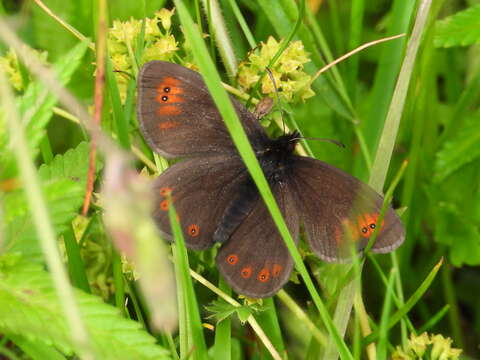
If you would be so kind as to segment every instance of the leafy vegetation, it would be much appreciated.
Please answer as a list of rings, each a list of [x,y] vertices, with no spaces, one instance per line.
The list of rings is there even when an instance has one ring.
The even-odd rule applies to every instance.
[[[480,15],[479,4],[450,1],[342,1],[157,0],[130,2],[35,0],[0,0],[0,306],[0,357],[15,359],[63,359],[72,357],[107,359],[288,359],[478,359],[480,352],[479,270],[480,260],[480,78],[478,46]],[[218,247],[202,252],[186,251],[173,207],[170,214],[177,241],[166,251],[148,216],[151,208],[147,180],[164,170],[169,162],[152,153],[141,136],[135,114],[135,79],[142,64],[153,59],[168,60],[201,71],[241,154],[297,264],[290,282],[274,297],[261,301],[237,296],[220,277],[214,263]],[[332,164],[390,194],[406,228],[407,240],[393,255],[367,255],[364,261],[348,264],[326,264],[314,256],[302,239],[297,251],[220,81],[251,108],[265,95],[280,101],[261,122],[272,136],[282,135],[285,127],[298,130],[306,137],[332,138],[346,144],[346,150],[315,140],[303,140],[299,151]],[[405,32],[406,36],[364,49],[314,78],[315,73],[328,63],[364,43]],[[42,215],[31,189],[36,189],[47,211]],[[88,113],[100,121],[102,132],[93,126]],[[47,251],[49,238],[59,251]],[[68,274],[73,290],[61,281]],[[268,64],[277,89],[264,69]],[[55,267],[55,259],[64,263],[65,270]],[[36,172],[29,176],[28,167],[35,166]]]

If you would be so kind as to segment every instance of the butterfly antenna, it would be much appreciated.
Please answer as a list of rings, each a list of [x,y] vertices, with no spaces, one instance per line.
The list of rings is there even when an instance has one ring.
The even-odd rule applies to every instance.
[[[126,76],[127,77],[133,80],[134,78],[135,77],[131,74],[127,72],[120,70],[113,70],[114,73],[119,73]]]
[[[343,143],[333,139],[323,138],[307,137],[299,136],[291,139],[290,141],[295,141],[304,139],[305,140],[314,140],[318,141],[327,142],[334,144],[342,148],[344,148],[346,147]]]
[[[283,133],[285,134],[286,132],[285,123],[283,115],[283,107],[281,104],[281,100],[278,91],[275,79],[271,71],[267,66],[266,69],[265,69],[268,75],[274,86],[275,92],[276,97],[278,105],[280,109],[280,113],[283,127]]]

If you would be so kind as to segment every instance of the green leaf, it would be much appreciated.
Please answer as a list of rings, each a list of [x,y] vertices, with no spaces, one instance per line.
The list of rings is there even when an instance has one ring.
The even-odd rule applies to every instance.
[[[215,300],[210,305],[205,307],[208,311],[214,313],[208,317],[210,318],[213,317],[219,322],[227,318],[236,312],[241,322],[245,323],[250,315],[252,314],[251,308],[247,306],[235,306],[228,303],[222,300]]]
[[[18,256],[8,255],[0,258],[0,328],[2,333],[9,334],[20,334],[36,341],[55,346],[68,354],[72,354],[74,349],[70,336],[68,325],[63,315],[49,274],[40,266]],[[155,339],[144,330],[139,323],[121,317],[118,309],[104,303],[97,297],[76,290],[75,295],[85,322],[91,335],[91,339],[100,359],[164,359],[169,358],[167,351],[155,344]]]
[[[49,165],[43,164],[39,170],[39,175],[42,180],[47,181],[62,179],[69,179],[79,184],[84,188],[86,185],[89,163],[90,145],[86,142],[82,142],[74,149],[69,149],[65,154],[56,156]],[[97,156],[96,167],[97,174],[103,167],[103,163],[98,160],[100,160]]]
[[[436,47],[444,47],[465,46],[480,42],[480,5],[476,5],[465,10],[459,12],[444,19],[437,21],[436,26],[436,33],[434,43]]]
[[[41,261],[42,253],[37,240],[37,235],[33,220],[28,210],[28,205],[23,191],[16,191],[6,195],[3,200],[5,205],[6,239],[5,238],[4,250],[10,252],[18,251],[22,253],[33,261]],[[43,185],[42,189],[49,209],[55,232],[57,236],[64,232],[67,228],[66,226],[72,221],[82,203],[83,199],[84,188],[78,184],[70,180],[63,179]]]
[[[72,221],[83,201],[85,187],[89,161],[89,144],[84,142],[79,144],[77,148],[68,150],[64,155],[57,155],[49,165],[42,165],[39,170],[40,177],[43,181],[43,191],[48,204],[56,235],[62,234],[67,229],[67,225]],[[4,195],[5,209],[6,235],[6,251],[20,251],[25,255],[34,259],[40,260],[41,252],[36,239],[36,233],[34,225],[28,210],[28,205],[23,191],[19,190]],[[101,165],[97,165],[97,171],[101,170]]]
[[[28,122],[25,125],[26,136],[33,155],[34,157],[38,153],[40,140],[45,136],[45,129],[53,114],[53,108],[57,102],[56,96],[48,92],[47,87],[38,81],[30,83],[22,97],[18,99],[17,105],[22,116],[27,118]],[[84,42],[75,46],[53,65],[53,69],[57,76],[58,81],[65,86],[69,82],[73,73],[79,66],[87,48],[88,44]],[[7,179],[14,176],[16,169],[15,158],[7,147],[8,141],[0,142],[3,146],[0,149],[0,178]]]
[[[478,190],[478,171],[480,164],[480,159],[463,166],[461,171],[457,171],[440,183],[425,188],[429,204],[434,205],[428,207],[426,217],[433,227],[435,241],[447,246],[450,261],[457,267],[463,264],[476,265],[480,264],[480,194]]]
[[[463,128],[458,130],[453,138],[445,142],[436,156],[434,182],[438,183],[442,181],[448,176],[460,169],[464,165],[473,161],[480,157],[480,146],[477,145],[480,143],[480,114],[478,113],[465,120]]]
[[[480,224],[477,218],[477,223],[471,221],[464,215],[470,206],[465,207],[460,204],[460,210],[458,204],[446,203],[442,202],[436,212],[436,221],[435,238],[441,243],[449,246],[449,259],[452,264],[459,267],[465,264],[473,266],[480,264]]]
[[[21,349],[30,357],[34,360],[42,360],[46,359],[53,360],[60,360],[67,358],[58,351],[58,350],[39,341],[27,339],[26,337],[22,336],[14,336],[10,335],[9,338],[13,342]]]

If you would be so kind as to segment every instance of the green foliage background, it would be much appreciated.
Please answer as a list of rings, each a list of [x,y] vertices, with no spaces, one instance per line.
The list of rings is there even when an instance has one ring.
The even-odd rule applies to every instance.
[[[409,334],[426,332],[452,338],[454,346],[462,349],[464,358],[480,359],[480,270],[480,115],[478,107],[480,90],[479,43],[480,4],[476,1],[434,0],[419,49],[386,182],[385,191],[398,173],[403,160],[409,163],[394,192],[393,206],[403,209],[402,218],[408,233],[405,242],[395,255],[368,257],[362,270],[361,298],[369,318],[378,358],[390,357],[397,346],[407,352]],[[102,220],[103,200],[96,197],[86,219],[79,216],[85,193],[90,147],[88,134],[58,102],[57,98],[20,63],[18,73],[24,84],[15,94],[17,111],[29,119],[24,128],[58,243],[97,357],[103,359],[149,359],[181,357],[227,359],[265,359],[271,356],[258,338],[257,328],[244,324],[252,314],[281,356],[296,359],[318,359],[331,335],[297,272],[281,294],[260,304],[241,301],[240,307],[227,303],[198,281],[191,283],[188,266],[229,294],[228,286],[219,279],[213,261],[216,250],[183,254],[181,243],[173,254],[176,265],[180,320],[180,333],[156,331],[149,323],[151,313],[132,272],[112,246]],[[286,124],[293,128],[296,123],[304,136],[336,139],[346,144],[346,150],[321,142],[307,141],[313,156],[336,166],[367,182],[384,125],[419,2],[408,0],[310,1],[294,39],[302,41],[311,59],[304,70],[311,75],[331,60],[368,41],[405,32],[407,37],[372,47],[344,61],[317,79],[313,86],[316,96],[294,104],[283,104],[289,114]],[[10,358],[56,359],[69,358],[79,350],[72,340],[40,248],[35,227],[2,111],[0,125],[0,354]],[[87,107],[94,103],[95,53],[32,1],[0,1],[0,14],[11,22],[24,43],[46,54],[46,63],[52,64],[59,80]],[[286,38],[294,27],[300,9],[294,0],[218,0],[237,62],[245,59],[253,42]],[[101,127],[124,149],[135,145],[147,160],[135,162],[139,172],[148,163],[159,169],[164,162],[152,154],[141,137],[134,114],[134,81],[127,78],[121,105],[116,83],[121,76],[108,73]],[[342,288],[348,281],[348,269],[341,265],[323,264],[302,244],[299,249],[324,303],[333,318],[335,305],[342,303]],[[97,37],[98,1],[49,0],[44,3],[58,16],[91,40]],[[214,31],[216,20],[203,1],[185,2],[190,15],[197,24],[201,18],[205,44],[224,82],[236,86]],[[150,18],[162,7],[170,9],[182,1],[108,1],[108,21]],[[342,358],[371,358],[358,325],[366,320],[357,306],[344,339],[348,349]],[[185,45],[180,23],[188,31],[177,10],[172,19],[172,30],[181,50],[169,59],[181,63],[195,63],[195,51]],[[96,192],[104,179],[101,157],[96,166]],[[273,136],[282,133],[273,120],[264,122]],[[238,7],[251,34],[239,27]],[[201,328],[203,322],[215,325],[215,332]],[[444,260],[437,278],[435,266],[443,256]],[[7,55],[8,46],[0,42],[1,56]],[[298,321],[297,308],[310,322]],[[192,324],[182,323],[182,310]],[[436,358],[433,350],[423,358]]]

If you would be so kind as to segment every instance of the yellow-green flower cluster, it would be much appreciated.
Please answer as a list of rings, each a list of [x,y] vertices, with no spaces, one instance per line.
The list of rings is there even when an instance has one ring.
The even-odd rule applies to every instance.
[[[462,350],[456,348],[452,348],[452,341],[449,337],[445,338],[441,335],[430,335],[425,332],[418,336],[411,334],[410,338],[405,348],[397,347],[392,357],[393,360],[412,360],[419,359],[442,360],[458,360]]]
[[[278,92],[281,96],[289,102],[305,101],[307,98],[312,97],[314,93],[310,86],[311,76],[304,72],[303,68],[304,64],[310,61],[302,43],[300,40],[291,42],[270,70],[275,80]],[[280,43],[272,37],[269,37],[266,43],[262,42],[257,52],[253,52],[248,56],[246,60],[239,65],[238,74],[238,84],[247,92],[252,89],[260,78],[262,73],[280,48]],[[261,82],[261,94],[275,97],[275,87],[269,76],[264,76]]]
[[[132,73],[135,62],[134,56],[139,34],[140,34],[142,26],[142,21],[133,18],[126,22],[114,21],[108,35],[108,41],[109,53],[113,64],[114,70],[120,71],[117,75],[117,79],[119,86],[122,99],[125,98],[127,82],[127,78],[120,72]],[[145,45],[140,65],[151,60],[171,60],[173,56],[178,49],[177,41],[171,32],[171,18],[174,14],[174,10],[162,9],[154,14],[154,18],[145,18],[145,33],[144,35]]]
[[[0,56],[0,65],[3,69],[6,74],[11,85],[15,90],[19,91],[23,91],[25,86],[20,72],[19,65],[16,53],[13,49],[9,49],[5,56]],[[40,52],[33,49],[29,49],[29,51],[32,51],[34,56],[35,56],[41,60],[39,61],[46,62],[47,52]]]

